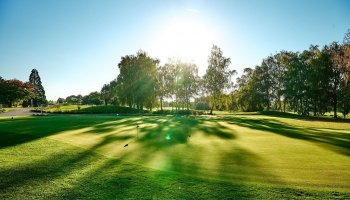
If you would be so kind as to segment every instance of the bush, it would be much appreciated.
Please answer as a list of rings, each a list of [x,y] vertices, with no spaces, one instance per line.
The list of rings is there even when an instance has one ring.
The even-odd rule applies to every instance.
[[[200,102],[196,103],[195,109],[198,110],[209,110],[209,105],[207,103],[203,102]]]
[[[158,114],[169,115],[173,114],[184,115],[188,115],[192,114],[192,110],[166,110],[160,111],[162,110],[158,110],[151,113],[154,114]]]
[[[192,115],[204,115],[205,113],[205,111],[201,110],[193,110],[192,113]]]

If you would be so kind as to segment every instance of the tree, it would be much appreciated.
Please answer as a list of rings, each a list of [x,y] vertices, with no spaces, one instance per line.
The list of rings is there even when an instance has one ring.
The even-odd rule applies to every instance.
[[[69,104],[81,104],[83,100],[83,99],[82,95],[71,95],[67,97],[66,98],[66,102]]]
[[[101,99],[101,95],[100,93],[96,91],[97,92],[91,92],[91,93],[87,95],[82,97],[82,104],[87,105],[101,105],[102,103]]]
[[[34,105],[34,106],[38,106],[41,104],[46,103],[47,100],[46,99],[44,87],[43,88],[42,84],[38,71],[35,69],[33,69],[29,77],[29,81],[32,85],[34,90],[34,96],[32,100]]]
[[[331,61],[331,78],[330,82],[332,90],[331,89],[332,102],[333,104],[334,118],[337,118],[337,108],[339,99],[343,97],[343,98],[347,95],[346,92],[345,88],[343,88],[346,84],[342,83],[345,76],[346,70],[345,72],[344,53],[342,47],[342,46],[335,42],[334,42],[328,47],[326,47],[326,50],[330,57]],[[339,91],[342,90],[344,91]]]
[[[274,109],[282,111],[282,103],[284,95],[285,85],[284,86],[285,73],[286,69],[282,62],[281,62],[284,51],[281,52],[274,55],[270,56],[262,62],[267,66],[267,68],[268,72],[266,78],[269,78],[266,81],[269,90],[267,92],[269,93],[268,98],[268,102],[270,106],[274,105]],[[268,107],[268,111],[269,109],[271,107]]]
[[[112,93],[111,89],[111,85],[109,84],[104,84],[101,90],[101,96],[104,102],[104,103],[106,107],[108,103],[111,98],[111,93]]]
[[[18,103],[19,101],[23,101],[30,98],[34,96],[33,88],[31,84],[27,82],[25,83],[21,81],[15,79],[11,80],[7,80],[1,79],[0,82],[0,102],[1,104],[5,104],[11,107],[13,103]]]
[[[58,103],[56,104],[62,104],[66,101],[64,100],[66,99],[59,97],[56,102]]]
[[[116,79],[114,79],[108,84],[104,84],[100,91],[102,100],[104,101],[105,106],[109,104],[110,103],[114,105],[119,105],[119,102],[117,94],[118,94],[118,84]]]
[[[342,51],[341,50],[342,54],[341,57],[337,57],[336,62],[341,63],[342,73],[342,78],[340,82],[339,95],[339,102],[338,100],[340,110],[342,113],[344,118],[349,114],[350,110],[350,29],[348,29],[348,30],[344,37],[343,43],[341,47]]]
[[[174,65],[168,63],[163,66],[160,66],[157,70],[157,85],[156,92],[157,90],[157,95],[159,98],[160,103],[161,111],[163,111],[163,104],[164,98],[169,98],[172,96],[174,88],[175,78],[175,69]]]
[[[343,44],[350,44],[350,29],[348,29],[344,36],[343,40]]]
[[[121,61],[118,65],[120,72],[117,79],[118,90],[118,96],[122,103],[127,104],[131,107],[136,107],[141,110],[143,110],[144,105],[151,110],[155,102],[156,93],[155,92],[156,87],[157,65],[159,64],[159,60],[151,58],[146,52],[140,51],[135,55],[129,55],[122,57]]]
[[[225,89],[229,88],[231,85],[231,76],[236,72],[233,70],[229,70],[228,67],[229,66],[231,62],[230,58],[228,58],[224,57],[222,52],[220,48],[218,46],[214,45],[213,45],[210,56],[208,58],[208,67],[204,76],[204,83],[206,90],[209,95],[211,99],[211,105],[210,114],[212,114],[213,110],[213,109],[217,103],[220,99]]]
[[[176,102],[178,109],[180,104],[184,105],[181,107],[186,107],[187,110],[189,110],[191,97],[192,99],[196,93],[197,95],[198,87],[198,80],[199,78],[198,73],[198,69],[196,65],[191,63],[185,63],[180,61],[176,63],[175,76],[175,88]]]

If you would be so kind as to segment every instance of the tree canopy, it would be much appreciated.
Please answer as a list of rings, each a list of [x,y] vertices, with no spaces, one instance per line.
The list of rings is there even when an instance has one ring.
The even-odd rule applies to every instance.
[[[41,104],[45,104],[47,100],[46,99],[44,87],[42,86],[41,77],[40,79],[39,72],[35,69],[33,69],[29,77],[29,81],[32,85],[34,90],[34,96],[32,99],[34,106],[38,106]]]

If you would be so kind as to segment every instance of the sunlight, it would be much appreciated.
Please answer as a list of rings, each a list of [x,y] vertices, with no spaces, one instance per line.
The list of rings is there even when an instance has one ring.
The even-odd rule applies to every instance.
[[[161,27],[157,36],[155,40],[155,44],[154,48],[155,54],[159,56],[161,60],[166,62],[170,58],[180,59],[186,62],[193,62],[197,64],[200,73],[204,72],[207,66],[207,58],[210,52],[211,46],[217,42],[217,34],[215,34],[215,28],[211,26],[208,22],[204,22],[198,18],[197,14],[192,14],[185,17],[169,20]]]

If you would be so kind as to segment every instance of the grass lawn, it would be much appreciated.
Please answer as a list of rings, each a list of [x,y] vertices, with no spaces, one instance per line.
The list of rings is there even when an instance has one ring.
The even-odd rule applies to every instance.
[[[338,122],[323,120],[294,119],[287,116],[280,117],[256,115],[181,116],[164,116],[130,117],[86,115],[74,115],[31,117],[0,118],[0,199],[115,199],[350,199],[350,125],[348,121]],[[135,126],[140,123],[139,132]]]
[[[3,112],[8,112],[13,110],[22,109],[22,107],[12,107],[10,108],[4,108],[0,109],[0,113]]]
[[[50,112],[56,112],[61,111],[59,112],[73,111],[78,110],[78,106],[81,109],[87,108],[92,106],[86,105],[63,105],[61,106],[49,106],[44,109],[45,111]],[[39,107],[38,109],[40,109]]]

